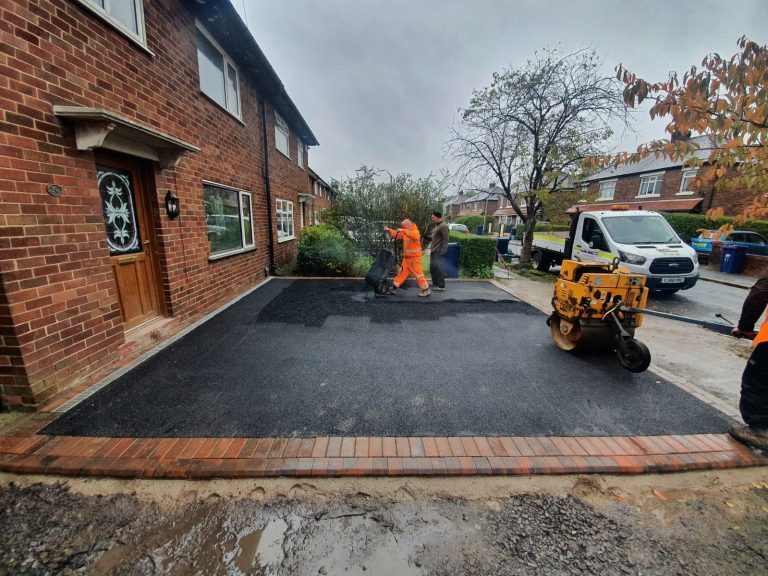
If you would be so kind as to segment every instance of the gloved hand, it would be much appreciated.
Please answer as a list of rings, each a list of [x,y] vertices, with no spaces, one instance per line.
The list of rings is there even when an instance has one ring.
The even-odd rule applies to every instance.
[[[741,331],[738,327],[731,330],[731,335],[737,338],[746,338],[752,341],[756,337],[756,333],[753,331],[748,332],[746,331]]]

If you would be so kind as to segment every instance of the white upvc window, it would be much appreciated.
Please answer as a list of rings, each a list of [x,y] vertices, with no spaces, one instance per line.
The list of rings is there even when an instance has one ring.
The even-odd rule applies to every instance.
[[[255,246],[252,196],[249,192],[223,185],[209,182],[203,182],[203,193],[208,238],[210,246],[210,259],[215,259],[253,249]]]
[[[285,200],[277,199],[276,204],[276,208],[278,235],[278,242],[281,242],[295,239],[293,202]]]
[[[143,9],[143,0],[76,0],[81,4],[146,49],[146,34]]]
[[[305,147],[303,143],[297,137],[297,163],[303,170],[304,166],[304,159]]]
[[[197,26],[196,41],[198,58],[200,89],[208,97],[238,119],[241,118],[241,108],[238,72],[234,63],[206,30],[198,22]]]
[[[289,136],[290,132],[287,124],[279,114],[275,111],[275,141],[277,150],[286,156],[290,158],[289,145]]]
[[[657,173],[655,174],[649,174],[641,177],[640,182],[638,197],[653,197],[661,195],[663,177],[664,173]]]
[[[615,180],[604,181],[600,183],[599,189],[598,200],[612,200],[614,196],[617,180],[613,179]]]
[[[681,184],[678,195],[690,195],[695,194],[691,187],[696,177],[697,169],[690,169],[682,171]]]

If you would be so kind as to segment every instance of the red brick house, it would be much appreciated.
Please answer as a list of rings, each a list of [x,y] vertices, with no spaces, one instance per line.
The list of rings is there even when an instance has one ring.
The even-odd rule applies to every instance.
[[[229,0],[5,0],[0,7],[0,347],[0,392],[3,404],[36,407],[69,386],[119,362],[149,339],[189,322],[258,284],[271,270],[295,257],[300,220],[298,206],[310,194],[307,149],[318,142]]]
[[[336,195],[336,191],[315,172],[310,167],[309,171],[311,196],[310,219],[304,221],[310,224],[320,224],[323,219],[323,212],[330,207]]]
[[[491,216],[499,208],[500,200],[503,194],[500,188],[495,187],[483,190],[476,190],[474,194],[469,195],[461,191],[455,196],[448,198],[443,204],[446,215],[451,217],[451,219],[462,216]]]
[[[713,207],[723,207],[727,216],[737,214],[753,200],[751,190],[717,190],[714,182],[706,183],[696,190],[694,186],[695,178],[710,167],[706,165],[698,169],[684,167],[684,160],[674,161],[661,157],[650,156],[637,163],[608,168],[592,175],[580,183],[583,195],[597,199],[591,202],[579,204],[580,210],[602,209],[606,205],[625,204],[634,209],[641,207],[650,210],[703,213]],[[691,139],[700,145],[694,156],[704,160],[710,156],[711,140],[707,135]],[[568,211],[575,211],[575,206]]]

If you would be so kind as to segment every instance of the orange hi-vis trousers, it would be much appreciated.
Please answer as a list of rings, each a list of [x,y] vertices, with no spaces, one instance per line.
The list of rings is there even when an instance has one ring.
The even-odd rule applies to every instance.
[[[428,284],[425,278],[420,257],[405,257],[402,262],[402,270],[395,277],[393,283],[395,287],[401,286],[412,273],[416,277],[419,287],[423,290],[428,289]]]

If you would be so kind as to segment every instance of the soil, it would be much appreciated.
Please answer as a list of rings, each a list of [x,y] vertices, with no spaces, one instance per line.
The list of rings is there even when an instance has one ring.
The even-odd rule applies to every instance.
[[[609,477],[604,476],[460,479],[360,479],[183,482],[163,481],[69,480],[4,475],[0,479],[0,574],[229,575],[246,574],[345,575],[485,575],[584,574],[619,575],[768,575],[768,472],[759,469],[657,476]]]

